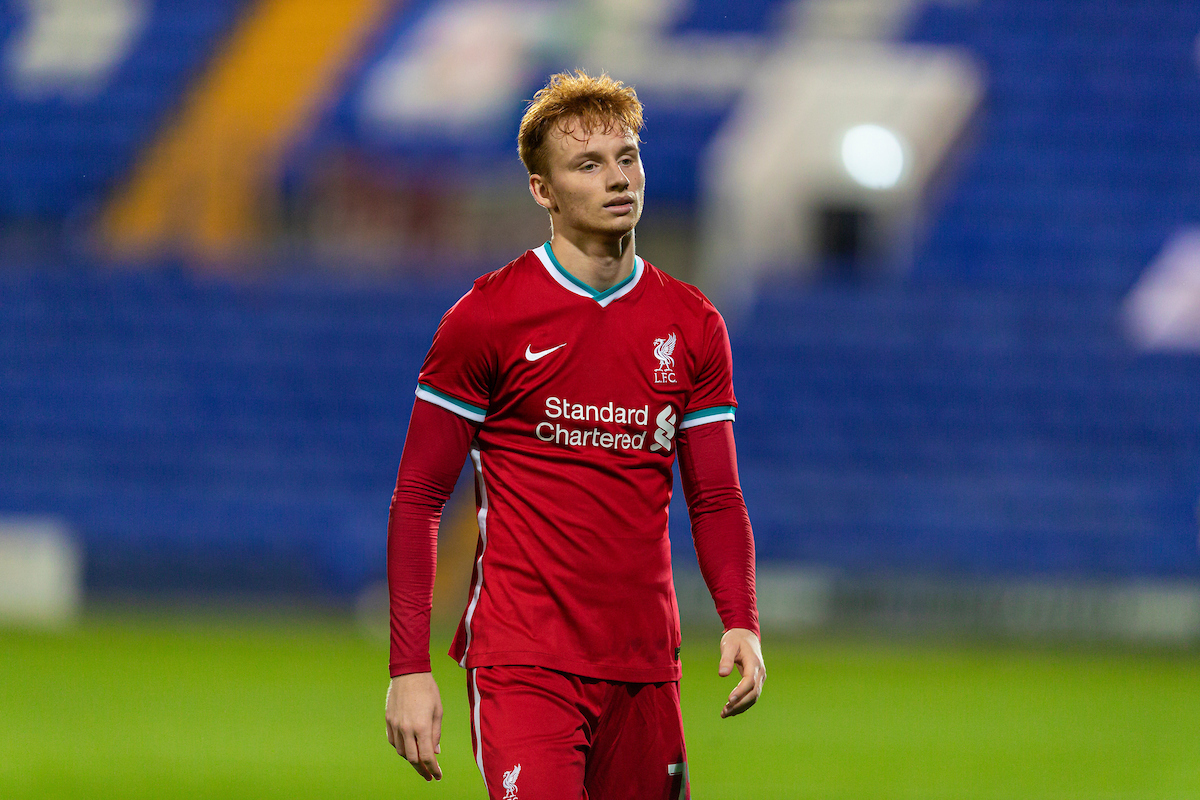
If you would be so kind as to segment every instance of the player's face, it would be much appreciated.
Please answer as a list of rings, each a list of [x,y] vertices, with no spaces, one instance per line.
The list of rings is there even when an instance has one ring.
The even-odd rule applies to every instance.
[[[531,189],[537,201],[551,212],[556,230],[566,227],[580,232],[620,238],[631,232],[640,218],[643,205],[645,179],[637,141],[632,132],[585,132],[575,125],[566,129],[556,128],[546,141],[548,176],[531,176]]]

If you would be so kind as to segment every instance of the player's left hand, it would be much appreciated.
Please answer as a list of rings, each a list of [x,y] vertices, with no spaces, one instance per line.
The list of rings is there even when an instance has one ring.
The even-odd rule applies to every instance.
[[[721,655],[718,672],[722,678],[731,674],[735,665],[742,677],[721,712],[721,717],[725,718],[739,714],[751,707],[761,695],[766,674],[759,637],[747,628],[731,628],[722,636],[720,646]]]

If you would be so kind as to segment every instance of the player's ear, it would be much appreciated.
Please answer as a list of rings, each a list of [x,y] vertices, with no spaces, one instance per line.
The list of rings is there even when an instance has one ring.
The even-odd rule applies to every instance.
[[[529,178],[529,189],[531,194],[537,203],[548,211],[554,210],[556,204],[555,203],[552,189],[548,182],[539,174],[531,174]]]

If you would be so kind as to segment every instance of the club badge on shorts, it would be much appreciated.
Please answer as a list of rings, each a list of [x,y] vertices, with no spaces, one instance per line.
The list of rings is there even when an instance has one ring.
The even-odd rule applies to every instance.
[[[518,800],[517,789],[516,783],[521,770],[521,765],[517,764],[512,770],[507,771],[503,774],[502,783],[505,792],[503,800]]]

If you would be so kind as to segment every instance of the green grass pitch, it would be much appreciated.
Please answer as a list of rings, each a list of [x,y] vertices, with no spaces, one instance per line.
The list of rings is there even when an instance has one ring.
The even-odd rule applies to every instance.
[[[1200,654],[1082,648],[833,639],[766,640],[769,677],[762,702],[742,717],[722,721],[717,714],[733,681],[716,678],[716,633],[688,631],[684,653],[683,697],[693,797],[714,799],[913,800],[1171,800],[1200,798]],[[482,798],[482,784],[470,753],[464,674],[446,657],[434,657],[447,714],[443,739],[444,782],[427,785],[387,747],[381,715],[386,684],[385,646],[360,636],[348,621],[316,616],[291,622],[112,614],[90,616],[74,631],[59,635],[0,630],[0,798],[288,798]]]

